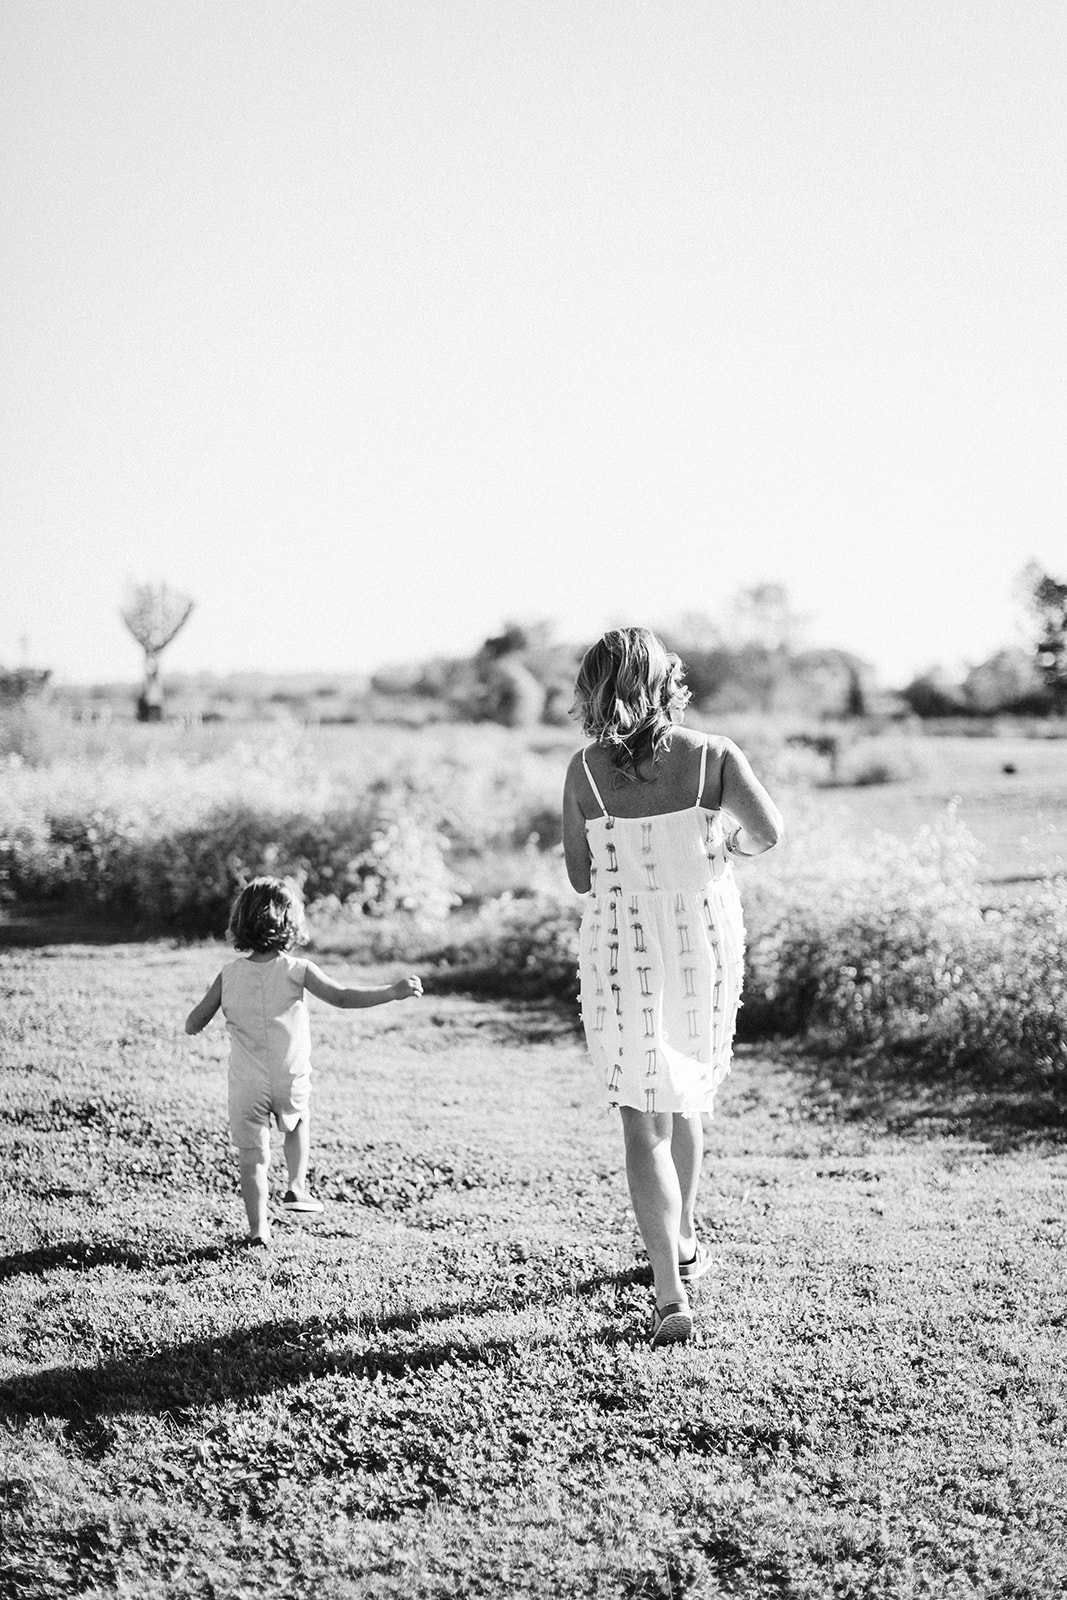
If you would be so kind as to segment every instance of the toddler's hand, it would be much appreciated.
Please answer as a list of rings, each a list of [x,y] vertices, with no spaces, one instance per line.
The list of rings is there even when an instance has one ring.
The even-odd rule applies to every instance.
[[[416,975],[409,975],[394,984],[397,999],[401,1000],[423,996],[423,988],[421,978]]]

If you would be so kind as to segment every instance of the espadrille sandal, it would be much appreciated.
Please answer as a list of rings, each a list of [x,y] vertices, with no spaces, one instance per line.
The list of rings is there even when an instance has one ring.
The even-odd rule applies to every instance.
[[[690,1307],[684,1302],[670,1302],[661,1307],[654,1307],[650,1342],[653,1348],[687,1341],[691,1336],[693,1329],[693,1319]]]
[[[679,1264],[679,1275],[683,1283],[691,1283],[702,1277],[711,1267],[713,1263],[713,1258],[703,1243],[698,1241],[694,1255],[691,1260]]]

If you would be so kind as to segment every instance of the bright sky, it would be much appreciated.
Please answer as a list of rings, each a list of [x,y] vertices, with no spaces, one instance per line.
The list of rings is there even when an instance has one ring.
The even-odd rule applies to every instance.
[[[857,650],[892,684],[933,662],[977,661],[1020,635],[1013,580],[1030,557],[1067,576],[1067,117],[1067,7],[1057,0],[185,0],[0,0],[0,525],[3,541],[0,662],[50,665],[67,680],[137,676],[140,656],[116,617],[127,583],[163,579],[196,597],[197,611],[164,660],[169,669],[353,669],[470,650],[508,619],[554,618],[560,637],[584,642],[618,620],[662,624],[686,611],[716,612],[741,585],[779,580],[809,620],[808,640]]]

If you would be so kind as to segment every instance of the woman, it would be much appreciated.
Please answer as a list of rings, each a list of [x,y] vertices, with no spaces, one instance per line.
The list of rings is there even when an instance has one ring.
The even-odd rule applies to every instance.
[[[568,877],[576,891],[589,896],[582,918],[579,960],[582,1018],[590,1056],[602,1075],[607,1103],[621,1110],[630,1198],[653,1271],[655,1294],[651,1341],[656,1346],[688,1339],[694,1326],[686,1286],[707,1271],[709,1256],[696,1234],[694,1211],[703,1154],[702,1114],[711,1114],[716,1089],[729,1070],[743,968],[743,923],[731,860],[760,854],[776,844],[783,829],[778,811],[738,747],[724,737],[698,735],[677,725],[689,698],[680,661],[646,628],[611,629],[585,654],[576,680],[575,712],[594,744],[571,759],[563,796],[563,838]]]

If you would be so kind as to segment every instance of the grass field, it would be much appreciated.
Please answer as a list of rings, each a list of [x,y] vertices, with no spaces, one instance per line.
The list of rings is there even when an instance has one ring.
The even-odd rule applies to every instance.
[[[225,1030],[187,1042],[180,1021],[222,960],[222,947],[151,944],[12,949],[0,955],[2,1320],[1,1596],[29,1600],[74,1596],[246,1598],[511,1596],[695,1597],[1060,1596],[1067,1581],[1064,1237],[1067,1154],[1054,1106],[1023,1092],[989,1093],[764,1052],[742,1052],[709,1139],[702,1223],[718,1263],[699,1291],[699,1336],[691,1346],[653,1354],[645,1345],[650,1296],[628,1209],[616,1123],[600,1109],[570,1018],[437,996],[357,1017],[316,1008],[315,1182],[329,1206],[322,1220],[279,1219],[270,1257],[233,1248],[243,1220],[224,1129]]]
[[[897,779],[886,783],[812,787],[792,780],[788,755],[783,764],[783,780],[775,779],[775,758],[760,758],[783,730],[771,735],[757,723],[717,726],[753,752],[754,760],[789,810],[800,805],[807,816],[859,844],[878,829],[905,840],[953,801],[959,802],[960,816],[984,852],[984,871],[990,883],[1007,884],[1067,872],[1067,740],[1009,734],[996,737],[909,734],[859,735],[846,754],[844,769],[882,762]],[[510,771],[550,809],[558,805],[567,759],[581,741],[575,729],[542,729],[530,734],[485,726],[412,730],[326,727],[308,735],[323,769],[359,773],[361,769],[377,770],[387,759],[391,770],[413,769],[436,760],[457,761],[462,768],[491,768],[500,775]],[[781,854],[789,854],[789,835]]]
[[[906,781],[852,788],[814,790],[812,797],[820,818],[840,820],[843,834],[851,841],[862,841],[876,828],[906,840],[935,813],[957,800],[961,819],[983,851],[982,872],[988,882],[1003,889],[1067,871],[1067,739],[932,737],[871,742],[872,750],[885,742],[903,771],[914,769]]]

